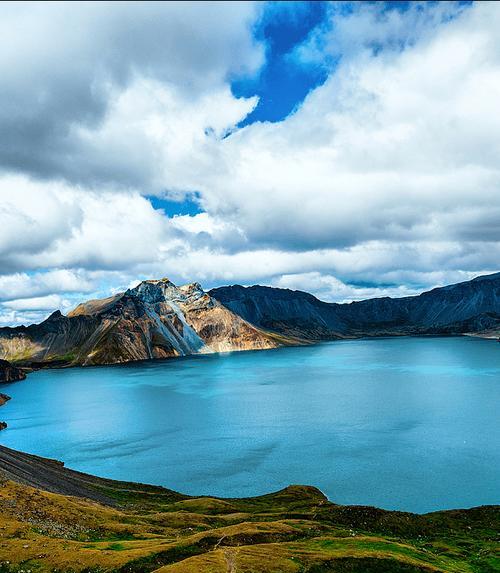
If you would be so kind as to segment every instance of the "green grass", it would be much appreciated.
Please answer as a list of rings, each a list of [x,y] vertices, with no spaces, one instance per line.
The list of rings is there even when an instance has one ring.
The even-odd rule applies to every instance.
[[[419,515],[355,506],[339,506],[329,502],[318,489],[302,486],[292,486],[276,493],[245,499],[194,498],[153,486],[100,480],[87,477],[86,483],[106,494],[117,506],[111,507],[84,500],[36,490],[11,482],[0,483],[0,573],[14,573],[30,570],[34,573],[68,573],[101,572],[112,573],[226,573],[234,570],[238,573],[433,573],[500,573],[498,534],[500,530],[500,507],[492,507]]]
[[[126,547],[121,543],[112,543],[108,545],[106,549],[108,550],[117,551],[122,551],[126,549]]]

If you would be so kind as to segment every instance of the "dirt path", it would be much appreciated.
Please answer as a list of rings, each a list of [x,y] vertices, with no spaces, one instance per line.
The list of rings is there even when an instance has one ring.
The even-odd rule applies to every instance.
[[[229,548],[223,550],[225,560],[226,562],[226,573],[235,573],[237,572],[236,565],[236,553],[235,549]]]

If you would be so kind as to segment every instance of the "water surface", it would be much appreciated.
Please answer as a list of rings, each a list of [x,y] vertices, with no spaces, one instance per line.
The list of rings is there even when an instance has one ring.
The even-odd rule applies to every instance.
[[[185,493],[224,496],[245,496],[266,493],[293,483],[317,485],[335,503],[366,504],[420,512],[500,502],[500,430],[499,426],[500,382],[500,345],[494,341],[466,338],[390,338],[334,342],[306,347],[205,356],[121,366],[42,371],[31,374],[26,381],[2,387],[13,399],[1,408],[0,419],[6,419],[10,427],[0,434],[0,441],[6,446],[65,461],[72,468],[106,477],[159,484]]]

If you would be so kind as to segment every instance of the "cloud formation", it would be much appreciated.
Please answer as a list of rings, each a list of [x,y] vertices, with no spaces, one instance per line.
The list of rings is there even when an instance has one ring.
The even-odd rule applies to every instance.
[[[220,168],[212,171],[191,172],[191,186],[202,189],[203,204],[207,211],[243,228],[249,241],[289,249],[303,249],[353,246],[369,241],[499,241],[500,226],[494,223],[500,216],[498,160],[500,116],[496,112],[500,94],[500,54],[496,31],[500,22],[500,10],[482,3],[456,19],[441,26],[435,33],[403,51],[390,49],[376,55],[362,51],[358,58],[350,58],[336,68],[325,83],[310,94],[297,112],[282,122],[252,124],[213,146],[190,150],[202,157],[213,152]]]
[[[257,15],[258,5],[246,2],[231,3],[133,2],[108,3],[104,2],[6,2],[1,5],[0,32],[0,74],[2,78],[0,90],[0,163],[2,167],[44,178],[63,178],[73,183],[99,185],[145,186],[151,184],[154,177],[154,163],[148,161],[148,154],[152,149],[144,132],[138,141],[124,141],[118,132],[111,142],[102,140],[102,125],[130,86],[143,79],[167,86],[192,105],[209,91],[221,89],[231,76],[256,72],[263,59],[263,48],[253,41],[249,28]],[[132,124],[141,120],[139,107],[129,118]]]
[[[65,308],[84,296],[102,296],[139,278],[166,275],[179,282],[198,280],[208,287],[226,283],[257,283],[308,290],[328,300],[350,300],[381,295],[399,296],[497,269],[500,258],[500,118],[497,109],[500,98],[500,11],[494,3],[479,3],[469,7],[451,3],[413,4],[405,11],[389,9],[381,3],[352,5],[348,11],[332,3],[325,21],[287,55],[294,66],[320,66],[327,70],[327,81],[313,89],[293,114],[278,122],[255,122],[240,129],[236,127],[257,105],[258,97],[236,98],[230,90],[232,77],[259,73],[266,47],[254,39],[251,28],[259,18],[271,15],[262,4],[98,3],[94,4],[2,4],[0,24],[0,128],[3,134],[0,153],[0,322],[15,323],[42,318],[56,302]],[[170,217],[152,205],[147,196],[179,199],[195,194],[202,213]]]

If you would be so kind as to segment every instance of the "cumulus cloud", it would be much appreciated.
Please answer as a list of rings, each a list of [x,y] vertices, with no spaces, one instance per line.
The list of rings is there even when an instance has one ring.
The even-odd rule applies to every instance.
[[[257,122],[240,129],[235,127],[254,109],[258,98],[235,98],[229,84],[235,74],[257,74],[265,49],[252,38],[252,26],[266,8],[252,3],[160,3],[10,4],[3,3],[0,24],[0,130],[0,298],[0,322],[32,321],[50,309],[34,307],[51,303],[73,304],[78,296],[107,294],[142,278],[167,275],[178,282],[199,280],[209,287],[227,283],[259,283],[308,290],[328,300],[347,300],[388,294],[398,296],[498,269],[500,257],[500,116],[497,111],[500,94],[500,12],[494,3],[479,3],[469,7],[451,3],[411,4],[407,10],[385,10],[381,4],[330,5],[328,19],[288,56],[297,64],[323,66],[329,75],[290,116],[276,123]],[[146,198],[152,194],[165,198],[195,197],[203,213],[169,217]]]
[[[0,165],[5,168],[29,173],[36,176],[62,178],[84,184],[93,183],[149,185],[154,174],[147,160],[147,149],[141,149],[144,137],[135,144],[116,138],[104,148],[90,136],[106,119],[111,107],[122,92],[139,79],[144,78],[175,88],[186,101],[194,101],[211,91],[221,89],[230,76],[256,72],[263,59],[263,47],[254,42],[249,29],[260,8],[251,2],[225,4],[214,2],[195,3],[169,2],[92,2],[88,3],[32,2],[4,2],[0,9],[0,74],[2,78],[0,89]],[[140,161],[133,154],[140,155]]]
[[[494,5],[483,3],[458,12],[450,19],[451,8],[439,7],[429,26],[429,11],[422,16],[413,9],[386,23],[388,35],[396,28],[395,40],[380,51],[370,49],[352,53],[333,70],[325,84],[313,91],[296,113],[280,123],[256,123],[236,132],[226,139],[190,149],[191,156],[196,158],[193,169],[169,173],[188,187],[201,190],[202,204],[212,218],[233,224],[247,240],[247,249],[231,258],[216,252],[212,259],[220,261],[220,280],[228,280],[239,272],[244,281],[252,269],[260,268],[261,278],[269,274],[261,249],[273,255],[276,272],[291,272],[285,261],[305,260],[305,266],[317,264],[317,252],[322,252],[331,261],[329,270],[354,281],[360,267],[379,280],[408,281],[422,287],[496,268],[500,235],[500,173],[497,160],[500,143],[497,106],[500,96],[500,47],[497,36],[500,14]],[[376,40],[373,29],[381,20],[370,10],[349,20],[349,39],[357,25],[372,45]],[[426,30],[422,37],[406,31],[416,23],[415,30]],[[398,39],[410,36],[409,46],[401,46]],[[218,168],[206,170],[211,158]]]
[[[36,296],[46,296],[54,293],[75,292],[81,293],[90,292],[96,288],[96,284],[92,281],[88,275],[80,270],[57,269],[44,272],[34,273],[30,275],[26,273],[18,273],[0,276],[0,301],[8,301],[17,298],[23,298],[27,299]]]
[[[313,292],[322,300],[329,302],[345,303],[370,298],[386,296],[396,297],[409,296],[418,294],[417,290],[401,285],[395,287],[365,286],[354,286],[348,285],[339,280],[335,277],[330,275],[325,275],[314,271],[309,273],[287,274],[281,276],[272,282],[272,286],[296,290],[305,290],[309,292]]]
[[[5,273],[20,264],[20,260],[26,253],[42,253],[53,245],[56,240],[70,237],[73,228],[81,222],[81,212],[78,205],[68,203],[60,198],[58,185],[53,185],[42,188],[23,177],[6,175],[0,178],[0,215],[1,219],[0,232],[0,251],[1,269]]]
[[[59,309],[65,312],[71,308],[72,304],[69,300],[62,297],[56,294],[46,296],[27,298],[7,301],[0,304],[0,321],[4,322],[10,325],[28,324],[34,322],[40,322],[49,316],[55,309]]]
[[[59,267],[97,269],[116,269],[142,261],[155,261],[160,244],[169,238],[167,220],[158,211],[154,210],[150,202],[136,192],[106,193],[60,184],[36,182],[22,176],[0,177],[0,194],[2,198],[2,216],[0,258],[2,270],[15,270]]]
[[[500,117],[496,111],[500,95],[500,53],[497,36],[500,14],[495,5],[481,4],[444,25],[432,36],[403,51],[365,54],[338,67],[324,84],[312,92],[297,112],[281,123],[254,123],[216,144],[213,152],[220,168],[200,173],[193,171],[191,185],[201,189],[204,207],[211,213],[233,221],[243,228],[250,242],[292,248],[310,248],[347,246],[373,240],[413,241],[422,240],[500,239],[500,227],[492,222],[500,213],[499,193],[500,175],[497,159],[500,143]],[[208,149],[201,148],[195,151],[203,158]]]

